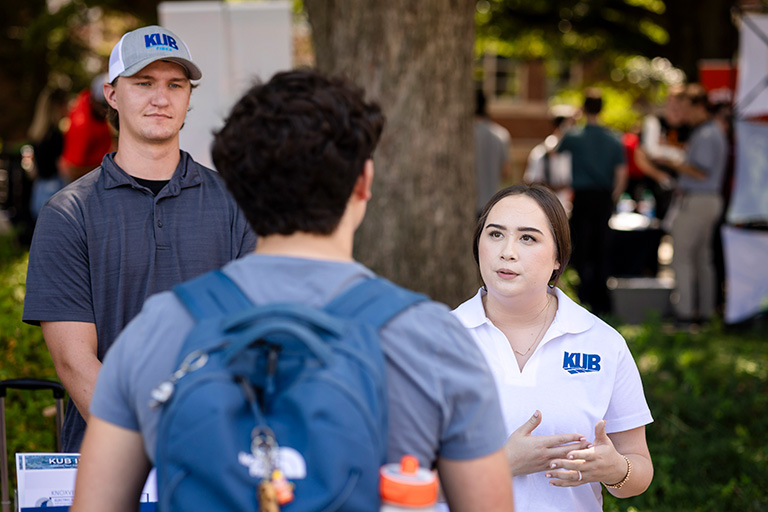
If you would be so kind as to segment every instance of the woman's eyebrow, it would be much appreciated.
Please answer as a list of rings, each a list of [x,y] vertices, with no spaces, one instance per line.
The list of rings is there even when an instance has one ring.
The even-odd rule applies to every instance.
[[[533,232],[537,233],[542,234],[544,233],[539,229],[534,227],[519,227],[518,226],[517,231],[526,232]]]
[[[521,226],[516,229],[517,231],[524,232],[533,232],[543,234],[543,233],[540,229],[533,227]],[[491,223],[487,225],[485,229],[489,229],[492,228],[502,230],[507,230],[506,226]]]

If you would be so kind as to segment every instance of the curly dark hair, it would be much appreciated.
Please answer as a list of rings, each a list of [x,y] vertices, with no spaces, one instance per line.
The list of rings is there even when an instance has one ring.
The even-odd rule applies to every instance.
[[[297,232],[330,235],[338,226],[357,179],[375,149],[384,126],[384,117],[378,104],[364,102],[364,92],[340,78],[325,76],[315,70],[295,70],[278,73],[266,83],[253,86],[234,106],[223,128],[215,134],[212,152],[213,162],[256,233],[260,236],[275,234],[287,235]]]

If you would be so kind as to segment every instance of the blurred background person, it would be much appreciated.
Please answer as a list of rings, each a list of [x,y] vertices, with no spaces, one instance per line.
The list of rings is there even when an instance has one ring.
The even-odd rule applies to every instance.
[[[603,107],[602,90],[590,87],[585,93],[583,112],[586,118],[586,126],[567,132],[556,151],[570,153],[572,165],[573,206],[570,221],[573,238],[573,265],[579,276],[578,295],[581,303],[589,306],[594,314],[610,313],[611,307],[606,281],[608,276],[608,251],[609,221],[618,198],[625,189],[627,180],[627,172],[624,148],[618,136],[600,122],[599,117]]]
[[[551,108],[550,114],[553,130],[542,142],[534,147],[529,154],[523,180],[527,184],[540,183],[553,190],[558,196],[566,211],[570,213],[572,207],[571,170],[571,159],[569,153],[559,153],[555,151],[563,135],[574,126],[573,110],[568,106],[562,105]]]
[[[64,147],[60,163],[60,168],[66,184],[74,181],[100,165],[105,155],[114,149],[114,137],[106,118],[107,110],[107,103],[104,97],[103,86],[107,79],[107,74],[101,74],[92,79],[90,88],[82,91],[76,99],[68,115],[69,119],[69,126],[64,135]]]
[[[671,233],[673,240],[673,266],[677,299],[673,304],[678,323],[687,324],[710,320],[715,313],[717,300],[714,240],[715,231],[720,221],[723,208],[722,188],[729,157],[728,131],[729,117],[726,109],[717,109],[717,115],[712,115],[706,91],[700,84],[694,83],[686,87],[685,114],[686,121],[694,128],[687,145],[685,160],[681,163],[666,161],[665,165],[671,166],[679,176],[676,194],[676,205],[671,222]]]
[[[487,112],[486,96],[480,88],[476,90],[476,109],[474,121],[475,161],[475,168],[477,184],[476,210],[479,214],[482,208],[501,186],[503,178],[509,175],[509,151],[510,137],[509,133],[505,128],[491,120]]]
[[[63,187],[63,181],[60,174],[59,165],[59,159],[62,153],[64,143],[60,125],[61,120],[66,116],[68,99],[67,94],[63,89],[46,87],[39,95],[33,119],[27,134],[34,150],[35,173],[30,202],[30,214],[35,221],[42,207],[50,197]]]
[[[645,185],[650,189],[654,196],[656,217],[663,220],[672,201],[677,173],[674,167],[685,160],[685,143],[691,134],[691,128],[686,120],[685,109],[685,84],[673,84],[669,86],[661,112],[649,114],[643,120],[639,143],[633,153],[633,162],[637,169],[653,181],[645,181]],[[633,194],[633,199],[638,200]]]

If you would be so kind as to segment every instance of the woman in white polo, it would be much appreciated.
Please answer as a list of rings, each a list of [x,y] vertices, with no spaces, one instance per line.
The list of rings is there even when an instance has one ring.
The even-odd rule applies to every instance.
[[[477,294],[453,312],[471,332],[495,376],[509,439],[505,448],[512,471],[516,509],[524,511],[602,511],[602,484],[616,497],[636,496],[646,490],[653,478],[653,467],[645,436],[645,425],[653,421],[644,397],[640,375],[624,339],[619,333],[571,300],[555,286],[570,257],[571,245],[567,216],[556,196],[544,186],[517,185],[498,192],[484,209],[475,232],[474,253],[484,285]]]

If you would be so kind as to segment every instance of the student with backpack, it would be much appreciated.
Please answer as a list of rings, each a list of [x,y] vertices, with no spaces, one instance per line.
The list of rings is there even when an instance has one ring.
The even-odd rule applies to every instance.
[[[437,468],[451,511],[513,511],[510,474],[502,448],[506,440],[494,382],[479,350],[448,308],[380,278],[352,258],[354,233],[364,218],[374,174],[372,156],[385,122],[377,104],[365,101],[361,90],[313,71],[289,71],[251,88],[238,102],[214,142],[212,159],[259,238],[255,253],[148,300],[140,314],[125,328],[106,358],[91,405],[92,418],[84,441],[72,511],[134,509],[150,467],[158,467],[159,510],[266,510],[281,503],[286,511],[334,510],[379,511],[378,467],[410,453],[426,468]]]

